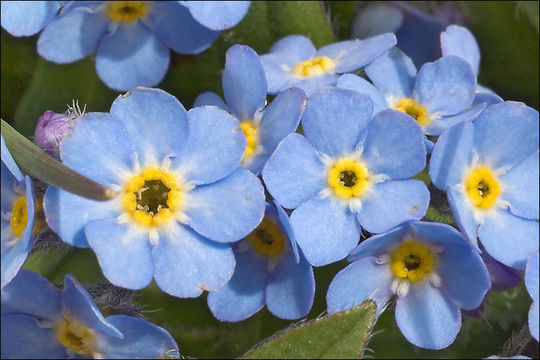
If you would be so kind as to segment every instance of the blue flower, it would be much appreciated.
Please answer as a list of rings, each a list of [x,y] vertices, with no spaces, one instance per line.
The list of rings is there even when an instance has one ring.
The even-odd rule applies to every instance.
[[[162,290],[178,297],[197,297],[205,290],[215,291],[226,283],[232,276],[235,264],[233,252],[227,243],[239,240],[251,232],[260,222],[264,214],[264,190],[259,180],[249,171],[238,168],[247,143],[237,120],[217,107],[200,107],[187,112],[177,99],[159,89],[137,88],[115,99],[109,113],[88,113],[78,120],[76,127],[60,143],[60,156],[65,165],[117,192],[118,196],[106,202],[101,202],[85,199],[52,186],[47,189],[44,199],[44,206],[48,224],[65,242],[77,247],[91,247],[96,254],[106,279],[115,285],[131,289],[139,289],[148,285],[153,278]]]
[[[222,321],[240,321],[248,318],[257,312],[266,304],[269,311],[279,318],[288,319],[295,319],[306,316],[310,311],[314,298],[315,282],[312,268],[296,247],[290,226],[289,219],[284,210],[278,205],[267,204],[265,217],[260,225],[244,239],[233,247],[236,257],[236,265],[235,272],[231,280],[222,288],[217,291],[208,293],[208,305],[215,317]]]
[[[49,24],[56,15],[60,7],[61,1],[1,1],[1,24],[2,28],[14,36],[30,36],[36,34]]]
[[[303,89],[308,96],[317,90],[323,87],[336,84],[339,74],[355,71],[366,65],[395,45],[396,41],[394,34],[387,33],[364,40],[350,40],[339,42],[325,46],[317,50],[309,39],[300,35],[292,35],[284,37],[273,45],[269,54],[262,55],[261,58],[268,83],[268,92],[274,94],[294,86]]]
[[[42,276],[24,268],[7,287],[2,290],[1,341],[1,358],[87,358],[150,358],[179,357],[178,347],[172,336],[164,329],[145,320],[124,315],[114,315],[104,318],[88,292],[69,274],[65,276],[62,292]]]
[[[278,203],[289,209],[295,209],[291,215],[291,221],[296,240],[309,263],[316,266],[322,266],[342,259],[357,245],[360,238],[361,226],[371,232],[383,232],[405,221],[421,219],[424,215],[429,204],[429,193],[423,181],[408,179],[424,169],[426,153],[421,130],[411,117],[394,110],[383,111],[371,118],[373,105],[369,97],[352,91],[329,86],[315,93],[308,99],[302,120],[304,136],[294,133],[282,140],[266,164],[262,172],[263,179],[270,193]]]
[[[525,284],[530,296],[533,300],[529,313],[529,317],[528,320],[530,332],[534,338],[538,341],[539,339],[539,249],[537,248],[531,255],[528,260],[525,272]]]
[[[396,322],[401,331],[408,341],[420,347],[431,349],[441,349],[450,345],[454,340],[461,327],[461,309],[471,310],[479,307],[490,286],[490,280],[487,270],[478,253],[457,230],[445,224],[421,222],[410,222],[399,226],[388,232],[370,237],[353,250],[348,258],[352,263],[338,273],[330,284],[327,295],[328,312],[332,313],[350,308],[369,298],[375,301],[380,312],[394,293],[398,295],[395,312]]]
[[[435,145],[430,161],[429,172],[433,185],[446,192],[452,212],[460,229],[476,247],[478,237],[484,248],[492,257],[508,266],[523,270],[529,255],[538,245],[539,229],[539,119],[538,112],[522,103],[508,101],[488,106],[476,120],[459,124],[442,134]]]
[[[194,106],[214,105],[230,113],[239,120],[243,132],[247,140],[247,147],[241,164],[256,174],[261,171],[264,165],[279,143],[285,136],[296,131],[305,106],[306,98],[305,94],[300,88],[293,88],[280,93],[266,108],[267,84],[263,68],[257,53],[248,46],[234,45],[226,52],[226,63],[222,78],[223,90],[227,104],[215,93],[207,92],[199,95],[195,101]]]

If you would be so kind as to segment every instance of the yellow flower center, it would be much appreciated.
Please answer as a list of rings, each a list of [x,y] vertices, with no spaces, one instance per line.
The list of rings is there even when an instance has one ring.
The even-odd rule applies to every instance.
[[[413,117],[418,122],[421,127],[427,126],[431,121],[431,120],[428,114],[428,111],[423,105],[415,103],[411,98],[405,98],[400,100],[395,109],[396,110],[403,112]]]
[[[251,157],[256,154],[257,147],[259,142],[258,137],[257,125],[249,121],[245,121],[240,123],[241,128],[246,138],[247,142],[246,149],[243,156],[242,163]]]
[[[347,199],[351,197],[359,197],[363,195],[369,186],[369,172],[364,163],[348,158],[343,158],[338,160],[328,172],[327,181],[329,185],[334,191],[335,195],[343,199]]]
[[[408,240],[403,242],[392,251],[390,264],[393,274],[397,277],[407,279],[413,282],[422,280],[427,275],[431,273],[435,265],[436,259],[435,253],[429,245],[415,240]]]
[[[12,216],[10,220],[12,232],[17,236],[21,236],[23,233],[26,227],[28,219],[28,213],[25,196],[23,195],[18,198],[14,203],[12,211]]]
[[[81,355],[92,356],[96,352],[95,347],[95,332],[91,329],[87,327],[81,322],[70,315],[65,313],[63,318],[56,322],[55,326],[56,336],[60,343],[74,352]]]
[[[501,190],[498,182],[494,177],[492,173],[488,168],[482,167],[470,171],[465,180],[465,187],[466,193],[474,206],[486,210],[491,208],[494,204]]]
[[[281,255],[285,249],[286,243],[286,237],[277,223],[267,217],[264,217],[260,225],[248,235],[247,238],[257,252],[262,255],[273,257]]]
[[[148,6],[146,1],[113,1],[107,4],[107,14],[111,20],[116,21],[120,21],[128,23],[136,20],[140,18],[144,18],[148,11]]]
[[[181,208],[182,202],[182,192],[181,185],[177,176],[158,167],[146,167],[141,173],[130,178],[125,184],[122,200],[125,211],[129,214],[134,221],[140,225],[147,226],[159,226],[167,223],[175,218],[175,213]]]
[[[294,75],[301,77],[309,77],[322,75],[326,73],[331,72],[335,67],[335,62],[327,56],[322,56],[320,57],[316,57],[312,59],[301,62],[296,65],[293,70]]]

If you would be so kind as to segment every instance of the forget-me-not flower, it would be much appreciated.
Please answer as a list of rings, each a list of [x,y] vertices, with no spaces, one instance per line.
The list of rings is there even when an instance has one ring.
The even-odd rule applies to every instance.
[[[349,254],[348,261],[355,261],[339,272],[331,282],[327,295],[328,312],[332,313],[348,309],[368,299],[374,300],[380,312],[393,294],[398,296],[395,311],[395,316],[398,327],[409,342],[421,347],[431,349],[441,349],[450,345],[454,340],[461,327],[461,309],[471,310],[479,307],[490,286],[490,280],[487,270],[478,253],[458,231],[447,225],[439,223],[411,222],[399,226],[386,233],[373,236],[364,241]]]
[[[411,117],[398,111],[390,110],[383,111],[371,118],[373,106],[369,97],[350,90],[333,87],[328,87],[315,93],[308,99],[302,120],[304,136],[299,134],[291,134],[281,141],[261,172],[268,190],[277,202],[289,209],[295,209],[291,215],[291,222],[295,237],[306,258],[312,265],[321,266],[343,259],[358,244],[362,227],[370,232],[379,233],[387,230],[405,221],[421,219],[425,214],[429,201],[429,193],[423,181],[409,179],[424,169],[426,154],[421,129]]]
[[[525,284],[529,294],[533,300],[529,313],[528,321],[530,332],[534,338],[538,341],[539,339],[539,249],[537,248],[531,255],[528,261],[525,271]]]
[[[153,278],[163,291],[179,297],[197,297],[205,290],[215,291],[226,283],[233,274],[235,262],[229,243],[245,237],[259,224],[264,214],[264,190],[259,180],[248,170],[238,168],[247,144],[237,119],[215,107],[198,107],[187,112],[176,98],[159,89],[137,88],[115,99],[109,113],[87,113],[77,121],[77,126],[60,142],[60,157],[64,164],[119,193],[113,200],[102,202],[85,199],[52,186],[47,189],[44,199],[44,208],[48,224],[64,241],[74,246],[93,248],[106,278],[115,285],[131,289],[139,289],[148,285]]]
[[[172,336],[164,329],[142,319],[119,314],[104,318],[91,296],[78,282],[74,277],[69,274],[65,276],[62,292],[42,276],[29,270],[23,269],[8,286],[3,289],[1,295],[2,314],[1,319],[1,350],[2,358],[98,358],[179,358],[178,346]]]
[[[1,11],[1,27],[12,35],[17,37],[24,36],[30,36],[37,33],[50,23],[57,14],[60,8],[62,1],[0,1]]]

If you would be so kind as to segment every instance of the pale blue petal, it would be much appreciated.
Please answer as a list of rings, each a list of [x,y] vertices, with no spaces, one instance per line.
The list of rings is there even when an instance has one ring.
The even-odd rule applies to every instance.
[[[385,96],[380,90],[364,79],[356,75],[352,74],[345,74],[340,76],[336,85],[341,88],[353,90],[365,95],[369,96],[372,101],[374,105],[373,114],[375,115],[381,111],[385,109],[389,108],[389,106]]]
[[[59,7],[59,1],[1,1],[1,24],[2,28],[14,36],[30,36],[35,34],[45,27],[57,14]]]
[[[423,128],[424,134],[429,135],[438,136],[446,130],[450,128],[459,123],[467,121],[471,121],[475,119],[483,112],[487,105],[486,103],[473,104],[468,109],[455,115],[436,117],[432,118],[430,122],[425,126]]]
[[[440,34],[441,50],[443,56],[454,55],[462,58],[468,62],[474,70],[474,74],[477,75],[479,70],[480,56],[480,51],[477,43],[471,32],[466,28],[456,25],[450,25],[446,30]]]
[[[314,198],[303,203],[292,213],[290,218],[293,231],[297,242],[309,263],[315,266],[323,266],[340,260],[346,257],[348,254],[359,242],[361,229],[354,215],[343,201],[330,196],[325,198]]]
[[[291,247],[293,251],[295,258],[296,263],[300,263],[300,256],[298,246],[296,242],[290,221],[290,218],[280,204],[274,201],[280,225],[282,226],[286,233],[289,239]]]
[[[189,220],[189,225],[200,234],[212,240],[220,242],[232,242],[247,236],[261,221],[264,215],[265,207],[264,203],[265,199],[264,190],[262,185],[257,177],[247,170],[239,168],[229,176],[215,183],[199,186],[189,192],[189,198],[185,212]]]
[[[183,298],[190,297],[198,297],[204,290],[215,291],[222,287],[232,277],[235,266],[234,253],[228,244],[223,244],[208,240],[186,226],[182,225],[169,226],[168,232],[160,232],[158,243],[152,250],[152,257],[154,261],[154,278],[160,289],[174,296]]]
[[[352,23],[351,34],[353,38],[364,38],[388,32],[396,32],[402,25],[404,16],[401,10],[394,6],[386,3],[373,2],[366,4],[356,16]]]
[[[473,104],[486,103],[487,106],[499,103],[504,101],[503,99],[488,89],[481,89],[481,85],[477,84],[477,90]]]
[[[277,202],[286,208],[292,209],[319,193],[326,185],[326,180],[325,167],[314,148],[305,137],[299,134],[293,133],[282,140],[266,164],[262,172],[262,176],[267,189]]]
[[[296,82],[298,78],[292,73],[292,69],[294,66],[289,69],[288,70],[288,66],[284,65],[282,59],[276,55],[272,54],[261,55],[260,57],[265,73],[267,84],[267,90],[269,94],[276,94],[283,89],[286,89],[290,87],[289,84]]]
[[[531,306],[529,313],[528,318],[529,327],[531,335],[538,341],[539,337],[539,316],[540,318],[539,310],[539,306],[540,302],[539,301],[535,301]]]
[[[248,161],[241,166],[249,170],[257,176],[259,176],[263,168],[270,157],[271,156],[261,152],[255,155],[251,158]]]
[[[170,57],[170,51],[147,27],[138,21],[128,24],[119,24],[116,30],[104,36],[99,45],[96,58],[96,68],[98,76],[108,87],[120,91],[125,91],[138,86],[155,86],[163,79],[168,69]]]
[[[212,92],[205,92],[199,95],[198,95],[194,102],[193,107],[198,107],[207,105],[216,106],[221,109],[227,112],[231,112],[230,111],[228,107],[220,96]]]
[[[435,222],[430,222],[416,221],[408,223],[408,224],[414,237],[424,242],[436,245],[441,248],[445,248],[459,246],[470,245],[459,231],[452,227],[446,224]]]
[[[405,223],[383,233],[371,236],[360,243],[356,248],[352,250],[347,258],[348,262],[352,262],[367,257],[377,257],[388,253],[399,243],[404,239],[405,235],[411,231],[410,227],[410,223]]]
[[[316,149],[332,157],[336,157],[352,153],[355,149],[360,137],[373,113],[373,104],[367,95],[363,95],[351,90],[331,87],[320,90],[308,98],[302,121],[302,126],[304,134],[310,141]]]
[[[7,169],[19,183],[24,184],[24,176],[23,174],[15,162],[5,143],[4,139],[2,134],[1,139],[1,149],[0,153],[2,164],[7,167]],[[1,172],[4,173],[4,171]]]
[[[478,226],[474,218],[473,209],[469,200],[462,190],[455,187],[452,187],[447,190],[447,196],[449,204],[452,210],[452,214],[460,230],[474,247],[478,249],[477,230]],[[462,186],[461,184],[457,186]]]
[[[315,56],[316,49],[309,38],[301,35],[289,35],[276,42],[270,49],[270,53],[277,57],[282,63],[292,67],[303,61],[307,60]]]
[[[423,182],[419,180],[410,179],[408,180],[401,180],[387,181],[374,185],[372,189],[361,199],[362,204],[357,214],[358,220],[364,229],[373,233],[379,233],[390,229],[395,226],[407,221],[418,220],[424,216],[428,208],[430,197],[429,191]]]
[[[243,18],[247,14],[251,1],[234,1],[230,2],[224,1],[186,1],[182,3],[187,7],[194,18],[204,26],[214,30],[224,30],[232,27],[238,24]]]
[[[307,96],[309,96],[319,89],[329,86],[335,86],[340,75],[333,73],[323,74],[323,75],[305,78],[295,77],[285,86],[279,90],[284,90],[291,87],[296,87],[300,88],[304,91]]]
[[[529,327],[530,331],[534,338],[538,341],[539,337],[539,252],[537,248],[532,254],[528,260],[527,266],[525,272],[525,284],[528,291],[533,300],[533,304],[531,306],[528,319],[529,321]]]

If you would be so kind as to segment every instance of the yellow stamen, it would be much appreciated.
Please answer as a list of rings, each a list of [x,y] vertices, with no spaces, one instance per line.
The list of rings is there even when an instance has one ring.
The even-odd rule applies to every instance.
[[[414,102],[411,98],[402,98],[394,109],[405,113],[413,117],[418,122],[421,127],[427,126],[431,121],[431,120],[428,114],[428,110],[422,105]]]
[[[293,70],[294,75],[301,77],[305,77],[318,76],[332,71],[335,67],[335,62],[327,56],[323,56],[319,57],[316,57],[312,59],[301,62],[296,65]]]
[[[113,1],[107,4],[107,14],[111,20],[116,21],[126,22],[127,23],[132,22],[140,18],[144,18],[148,11],[148,5],[146,1]]]
[[[245,121],[240,123],[241,129],[246,137],[247,143],[246,149],[243,156],[242,163],[251,157],[256,154],[257,147],[259,142],[258,137],[258,132],[257,125],[250,121]]]
[[[267,256],[274,257],[281,255],[285,249],[286,243],[286,237],[277,223],[267,217],[265,217],[256,229],[251,232],[247,237],[248,240],[259,254]]]
[[[23,233],[26,227],[28,219],[28,213],[26,199],[24,195],[16,200],[13,205],[12,216],[10,220],[12,232],[17,236],[21,236]]]
[[[492,208],[501,190],[498,182],[494,177],[490,169],[485,167],[481,167],[474,170],[470,171],[465,180],[465,191],[473,205],[481,209],[486,210]]]
[[[361,197],[369,187],[369,172],[364,163],[348,158],[343,158],[338,160],[328,172],[327,181],[329,185],[334,191],[335,195],[343,199],[347,199],[351,197]]]
[[[416,240],[407,240],[398,245],[392,252],[390,264],[391,270],[396,277],[407,279],[413,282],[422,280],[426,275],[430,274],[435,266],[436,260],[436,255],[432,248],[426,244]]]
[[[56,336],[60,343],[74,352],[81,355],[92,356],[96,353],[95,344],[95,338],[96,338],[94,330],[87,327],[81,322],[69,314],[65,313],[63,318],[56,322],[55,326]]]

